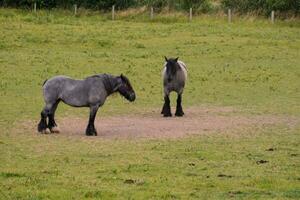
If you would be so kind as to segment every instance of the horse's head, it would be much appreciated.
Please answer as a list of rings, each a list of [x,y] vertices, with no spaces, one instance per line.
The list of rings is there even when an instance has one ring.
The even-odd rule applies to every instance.
[[[166,56],[165,58],[166,64],[166,73],[168,82],[172,81],[172,80],[176,73],[179,68],[180,70],[180,67],[177,61],[178,61],[178,57],[174,59],[175,58],[169,58],[169,60]]]
[[[136,96],[134,91],[132,87],[128,78],[122,74],[118,77],[118,87],[117,91],[128,100],[132,102],[133,101],[135,100]]]

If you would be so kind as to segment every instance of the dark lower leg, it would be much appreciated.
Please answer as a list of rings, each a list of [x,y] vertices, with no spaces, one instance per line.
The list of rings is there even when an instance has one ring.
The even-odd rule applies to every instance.
[[[48,125],[49,129],[53,128],[53,127],[57,126],[57,125],[54,119],[54,114],[49,114],[48,117],[49,117],[49,121]]]
[[[89,121],[86,131],[86,135],[90,136],[94,135],[97,136],[97,132],[94,126],[94,123],[96,115],[98,108],[98,106],[93,106],[95,107],[91,107],[90,110],[90,114]]]
[[[175,116],[183,116],[184,114],[181,103],[182,101],[182,96],[180,93],[177,98],[177,103]]]
[[[41,119],[38,125],[38,132],[42,132],[47,129],[47,111],[45,108],[41,113]]]
[[[51,110],[48,115],[49,120],[48,127],[51,131],[53,128],[53,127],[57,127],[57,125],[54,118],[56,109],[58,105],[59,101],[57,101],[53,106]]]
[[[169,117],[173,115],[171,113],[170,100],[168,95],[165,95],[164,100],[165,101],[163,106],[162,110],[161,114],[162,113],[164,117]]]

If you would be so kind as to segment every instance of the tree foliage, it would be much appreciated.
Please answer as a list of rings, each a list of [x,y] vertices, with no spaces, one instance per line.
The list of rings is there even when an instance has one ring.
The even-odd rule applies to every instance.
[[[54,8],[69,8],[76,4],[80,7],[89,9],[102,10],[110,10],[113,4],[118,9],[126,9],[131,7],[144,6],[152,6],[156,8],[162,8],[167,7],[178,10],[186,10],[192,7],[195,11],[206,12],[212,9],[212,3],[217,1],[209,0],[0,0],[0,6],[4,6],[22,8],[31,8],[34,2],[38,3],[37,4],[38,8],[45,8],[49,9]],[[249,12],[268,13],[272,10],[283,12],[293,12],[299,15],[300,7],[300,0],[220,0],[221,4],[224,8],[229,8],[234,9],[240,12]]]

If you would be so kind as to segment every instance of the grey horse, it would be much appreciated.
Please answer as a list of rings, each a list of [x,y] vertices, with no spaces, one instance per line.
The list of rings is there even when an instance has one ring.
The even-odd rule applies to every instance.
[[[63,101],[64,103],[74,107],[90,107],[90,113],[88,125],[86,129],[86,135],[97,135],[97,132],[94,126],[94,121],[98,110],[104,103],[106,99],[109,95],[113,93],[118,92],[128,100],[131,102],[135,100],[136,96],[134,91],[127,77],[121,74],[120,76],[115,76],[107,74],[98,74],[86,78],[82,80],[78,80],[72,79],[66,76],[56,76],[50,79],[45,81],[43,85],[43,94],[45,102],[45,106],[41,113],[41,119],[38,125],[38,130],[40,133],[55,132],[60,132],[54,119],[55,112],[58,105],[60,101]],[[47,117],[48,119],[48,125],[47,122]]]
[[[182,101],[182,95],[185,85],[185,83],[187,79],[187,70],[186,66],[183,62],[178,60],[178,57],[174,59],[175,58],[169,58],[165,57],[166,62],[163,69],[162,73],[164,92],[164,104],[161,113],[165,117],[170,117],[172,116],[169,96],[170,92],[174,91],[178,94],[177,100],[177,104],[176,109],[175,116],[183,116],[184,114],[181,103]]]

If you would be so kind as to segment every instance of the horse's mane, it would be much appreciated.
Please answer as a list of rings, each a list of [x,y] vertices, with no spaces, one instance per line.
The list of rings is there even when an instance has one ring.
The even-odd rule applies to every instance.
[[[99,74],[93,75],[87,78],[95,78],[93,77],[101,78],[103,81],[104,86],[106,90],[109,94],[113,93],[114,91],[113,92],[114,84],[112,78],[114,76],[105,73],[103,74]]]
[[[107,74],[103,74],[104,80],[103,82],[106,90],[109,94],[113,93],[114,91],[113,92],[114,87],[114,83],[112,81],[112,76],[111,76]]]

